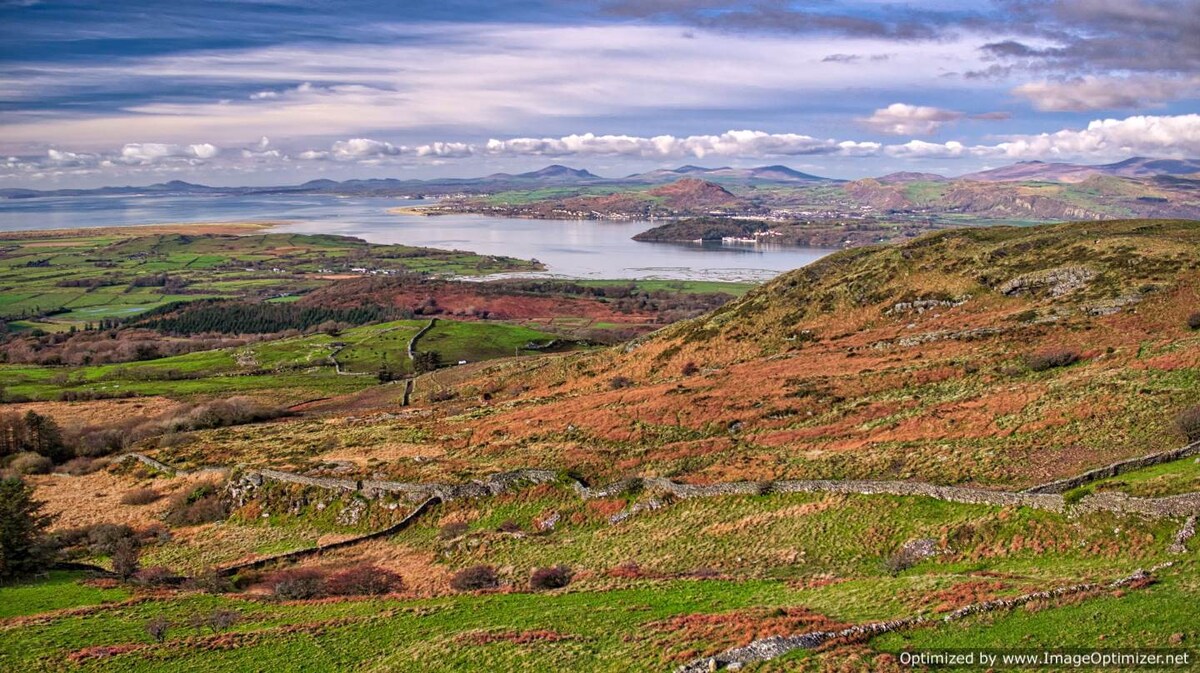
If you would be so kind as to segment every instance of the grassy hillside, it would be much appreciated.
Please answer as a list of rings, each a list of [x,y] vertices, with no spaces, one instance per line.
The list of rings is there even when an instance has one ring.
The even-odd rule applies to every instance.
[[[244,380],[326,393],[285,419],[149,437],[132,447],[178,468],[239,467],[171,475],[137,462],[85,474],[30,477],[61,529],[107,521],[142,529],[141,564],[201,579],[181,587],[67,575],[0,589],[0,666],[31,670],[531,670],[664,671],[756,641],[918,616],[924,623],[884,635],[840,639],[748,667],[748,671],[901,671],[896,654],[912,648],[1194,648],[1200,637],[1194,616],[1200,585],[1194,537],[1198,459],[1192,456],[1097,480],[1058,497],[1005,494],[1123,459],[1186,444],[1179,413],[1200,403],[1200,232],[1200,221],[1144,220],[941,231],[904,244],[844,251],[753,289],[715,311],[610,349],[509,357],[553,335],[510,323],[439,320],[416,346],[468,364],[415,377],[409,385],[365,385],[381,362],[403,361],[409,341],[428,321],[395,321],[138,363],[67,368],[53,381],[36,367],[0,369],[4,386],[50,396],[57,386],[201,384],[229,388]],[[379,596],[325,597],[341,572],[364,565],[374,577],[401,576]],[[629,476],[665,476],[687,484],[748,480],[747,488],[706,494],[639,481],[625,490],[599,491],[601,485]],[[772,479],[925,481],[917,491],[847,483],[818,492],[784,492]],[[386,529],[388,534],[260,569],[231,568],[236,564]],[[1103,493],[1149,498],[1186,494],[1167,509],[1126,515],[1120,507],[1088,508]],[[536,482],[494,479],[468,493],[446,486],[528,466],[548,469]],[[73,548],[78,560],[110,566],[112,553],[97,543]],[[222,594],[207,570],[228,567],[236,584]],[[951,497],[927,484],[975,486],[972,498]],[[169,381],[132,380],[171,368],[196,377]],[[401,480],[442,486],[383,489],[369,480]],[[289,482],[253,470],[277,468],[304,476]],[[123,497],[137,488],[162,496],[146,504]],[[945,622],[961,608],[986,604],[988,611]],[[180,518],[197,503],[208,503],[208,517]],[[318,593],[289,594],[299,576]],[[1016,608],[993,603],[1023,597]]]

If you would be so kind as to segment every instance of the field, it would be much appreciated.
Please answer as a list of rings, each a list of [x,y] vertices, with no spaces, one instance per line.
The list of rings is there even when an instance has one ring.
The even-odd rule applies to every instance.
[[[534,269],[534,264],[513,259],[479,256],[472,253],[426,249],[397,245],[371,245],[356,239],[338,236],[258,233],[209,233],[208,229],[182,227],[177,231],[166,230],[145,235],[137,228],[100,231],[50,232],[41,236],[25,233],[0,238],[0,320],[39,319],[33,326],[82,324],[108,318],[127,318],[168,303],[215,297],[268,299],[293,296],[327,285],[334,276],[368,273],[427,273],[443,275],[472,275]]]
[[[292,403],[352,391],[377,383],[374,377],[385,366],[401,375],[414,371],[407,352],[409,341],[428,321],[411,320],[382,323],[348,329],[333,335],[323,333],[258,342],[244,346],[128,363],[74,367],[53,367],[0,364],[0,387],[7,395],[34,400],[57,400],[65,394],[113,396],[125,393],[150,396],[163,395],[180,397],[257,392]],[[534,353],[525,346],[553,341],[556,335],[505,323],[472,323],[443,320],[421,340],[417,351],[438,351],[444,364]]]

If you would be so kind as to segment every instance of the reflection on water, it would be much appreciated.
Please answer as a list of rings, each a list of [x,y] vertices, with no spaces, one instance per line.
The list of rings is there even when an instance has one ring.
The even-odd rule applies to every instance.
[[[641,243],[631,240],[634,235],[651,227],[651,223],[562,220],[524,220],[475,215],[449,215],[433,217],[389,214],[386,210],[401,205],[414,205],[421,202],[388,199],[301,195],[279,196],[95,196],[0,200],[0,231],[152,224],[170,222],[287,221],[277,231],[350,235],[377,243],[392,243],[474,251],[478,253],[537,259],[549,267],[545,275],[575,278],[635,278],[761,280],[807,264],[831,251],[820,249],[786,247],[775,244],[721,243]]]

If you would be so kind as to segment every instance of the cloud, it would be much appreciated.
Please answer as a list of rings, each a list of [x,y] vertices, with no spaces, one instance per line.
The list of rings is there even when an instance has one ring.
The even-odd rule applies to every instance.
[[[390,43],[293,44],[240,50],[215,50],[70,64],[38,63],[23,65],[18,75],[0,79],[0,96],[10,103],[0,153],[27,153],[57,142],[81,150],[149,137],[161,142],[182,143],[201,136],[223,146],[245,146],[264,134],[297,143],[379,134],[428,136],[432,132],[519,135],[542,129],[561,134],[600,120],[684,117],[694,121],[719,112],[752,122],[786,113],[794,118],[821,108],[847,88],[920,91],[936,84],[946,63],[983,67],[977,35],[930,43],[895,44],[881,39],[747,35],[695,29],[690,40],[675,25],[550,25],[469,24],[395,27]],[[886,61],[867,57],[853,64],[853,80],[847,81],[847,64],[820,59],[836,54],[888,54]],[[36,103],[50,97],[72,103],[51,112]],[[158,94],[187,88],[192,94],[183,99]]]
[[[963,118],[965,114],[961,112],[933,107],[895,103],[885,108],[878,109],[870,117],[860,120],[863,124],[877,132],[894,135],[929,135],[936,132],[946,124]]]
[[[347,140],[335,142],[331,148],[329,156],[338,161],[351,161],[369,159],[375,159],[380,157],[395,156],[401,154],[401,148],[386,142],[363,138],[356,138]]]
[[[849,6],[837,3],[820,3],[826,6],[814,10],[803,5],[816,3],[794,3],[781,0],[764,0],[748,3],[743,0],[611,0],[601,6],[606,14],[626,18],[664,20],[718,30],[835,35],[849,37],[869,37],[896,40],[929,40],[943,36],[948,28],[977,20],[971,12],[920,9],[905,5]]]
[[[131,143],[124,145],[117,160],[123,163],[132,164],[153,164],[161,161],[178,159],[183,160],[207,160],[216,157],[220,151],[217,147],[209,143],[186,145],[181,145],[158,143]]]
[[[1011,158],[1084,157],[1104,158],[1137,155],[1172,157],[1189,157],[1200,156],[1200,113],[1171,116],[1133,116],[1122,119],[1094,120],[1083,130],[1062,130],[1054,133],[1014,136],[995,146],[996,150]]]
[[[1141,108],[1160,105],[1168,101],[1183,98],[1193,98],[1200,94],[1200,76],[1184,77],[1103,77],[1087,76],[1063,81],[1046,81],[1023,84],[1014,89],[1013,93],[1031,101],[1036,109],[1047,111],[1088,111],[1106,109]]]
[[[483,149],[487,154],[509,156],[614,156],[636,158],[739,157],[792,156],[835,154],[841,151],[836,141],[798,134],[778,134],[748,130],[733,130],[717,135],[697,135],[682,137],[667,135],[644,137],[621,135],[595,135],[590,133],[553,138],[516,138],[505,140],[490,139]]]

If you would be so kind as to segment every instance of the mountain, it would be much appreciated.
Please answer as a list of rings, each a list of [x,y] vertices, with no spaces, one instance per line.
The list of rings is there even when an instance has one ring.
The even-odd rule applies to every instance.
[[[895,172],[876,178],[876,181],[882,184],[902,184],[916,182],[943,182],[950,179],[940,174],[930,173],[901,171],[903,172]]]
[[[800,172],[783,165],[775,165],[747,168],[720,167],[708,168],[691,165],[687,165],[672,169],[659,169],[626,177],[625,181],[654,183],[686,177],[695,177],[719,183],[747,185],[769,183],[783,183],[792,184],[822,182],[831,182],[831,179]]]
[[[551,165],[535,171],[518,174],[515,177],[523,179],[557,181],[594,180],[600,179],[599,177],[584,169],[575,169],[560,165]]]
[[[1008,166],[963,175],[957,179],[987,182],[1026,181],[1080,182],[1096,175],[1104,175],[1120,177],[1143,177],[1157,175],[1188,175],[1200,173],[1200,160],[1179,160],[1136,157],[1119,162],[1099,165],[1083,165],[1057,162],[1025,161]]]
[[[685,178],[676,182],[650,190],[649,194],[656,197],[662,197],[669,207],[680,209],[693,209],[711,207],[730,204],[737,200],[736,196],[721,186],[711,182],[695,178]]]

